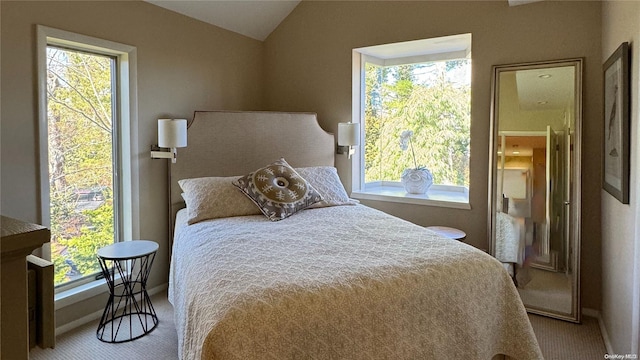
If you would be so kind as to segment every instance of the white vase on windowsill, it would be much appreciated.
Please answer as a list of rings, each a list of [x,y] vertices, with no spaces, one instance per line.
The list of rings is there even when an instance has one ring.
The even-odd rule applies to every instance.
[[[424,168],[409,168],[404,170],[401,176],[401,181],[407,193],[414,194],[426,194],[429,188],[433,182],[433,177],[431,173],[428,169]]]

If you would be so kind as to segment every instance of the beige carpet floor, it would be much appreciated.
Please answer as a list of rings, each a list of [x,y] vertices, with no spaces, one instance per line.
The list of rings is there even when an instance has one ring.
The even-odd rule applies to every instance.
[[[30,351],[30,360],[111,360],[115,359],[122,360],[144,360],[148,359],[159,360],[174,360],[178,358],[178,342],[173,320],[173,308],[168,301],[166,291],[150,297],[159,319],[159,324],[152,332],[136,340],[130,342],[115,344],[104,343],[96,338],[96,331],[99,320],[89,323],[57,337],[55,349],[41,349],[37,347]]]
[[[578,324],[552,319],[542,316],[530,314],[529,317],[544,356],[546,360],[597,360],[604,359],[604,355],[606,350],[597,319],[589,317],[582,317],[582,323]]]
[[[136,359],[173,360],[177,359],[177,338],[173,320],[173,310],[166,297],[166,293],[160,293],[151,298],[160,321],[158,327],[151,333],[141,338],[131,342],[118,344],[109,344],[98,341],[95,335],[98,321],[92,322],[57,337],[56,349],[45,349],[33,348],[30,354],[30,360],[104,360],[121,359],[125,360]],[[529,315],[531,322],[546,360],[598,360],[604,358],[605,348],[596,319],[584,317],[582,324],[574,324],[535,315]]]

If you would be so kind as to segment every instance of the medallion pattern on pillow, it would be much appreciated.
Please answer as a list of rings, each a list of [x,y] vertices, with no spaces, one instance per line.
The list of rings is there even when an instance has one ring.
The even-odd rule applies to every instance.
[[[358,200],[350,199],[346,192],[335,167],[327,166],[318,166],[314,167],[296,168],[295,170],[312,186],[320,193],[323,198],[323,200],[310,206],[309,208],[317,208],[333,206],[348,205],[354,205],[360,202],[356,201]]]
[[[322,200],[322,196],[282,158],[273,163],[255,171],[234,181],[233,184],[237,187],[259,207],[263,214],[273,221],[282,220],[309,206]]]

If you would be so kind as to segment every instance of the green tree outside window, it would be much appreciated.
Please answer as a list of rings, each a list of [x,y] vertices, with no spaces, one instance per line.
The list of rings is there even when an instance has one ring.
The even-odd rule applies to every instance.
[[[114,242],[113,153],[112,92],[114,58],[49,46],[47,50],[47,103],[51,236],[51,250],[55,271],[55,284],[59,285],[100,271],[96,256],[97,249]]]
[[[400,146],[400,135],[407,130],[413,131],[412,141],[417,165],[426,167],[433,173],[434,183],[469,187],[470,94],[470,59],[382,67],[367,62],[365,69],[365,182],[386,181],[398,181],[404,169],[414,167],[413,157],[402,150]]]

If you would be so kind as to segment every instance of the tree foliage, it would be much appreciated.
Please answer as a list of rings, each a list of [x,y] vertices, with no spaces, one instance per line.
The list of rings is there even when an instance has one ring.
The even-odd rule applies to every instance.
[[[365,154],[365,181],[398,181],[404,169],[415,167],[411,153],[403,152],[399,145],[400,134],[406,130],[413,130],[412,144],[415,151],[416,163],[429,169],[434,177],[434,183],[469,186],[470,88],[469,84],[451,81],[451,72],[468,65],[467,59],[437,63],[416,64],[382,67],[366,63],[365,76],[365,129],[366,133]]]
[[[113,203],[112,194],[113,190],[112,87],[112,58],[54,47],[47,47],[47,87],[50,205],[52,244],[52,257],[55,267],[55,282],[58,284],[99,270],[96,255],[96,249],[114,241]]]

